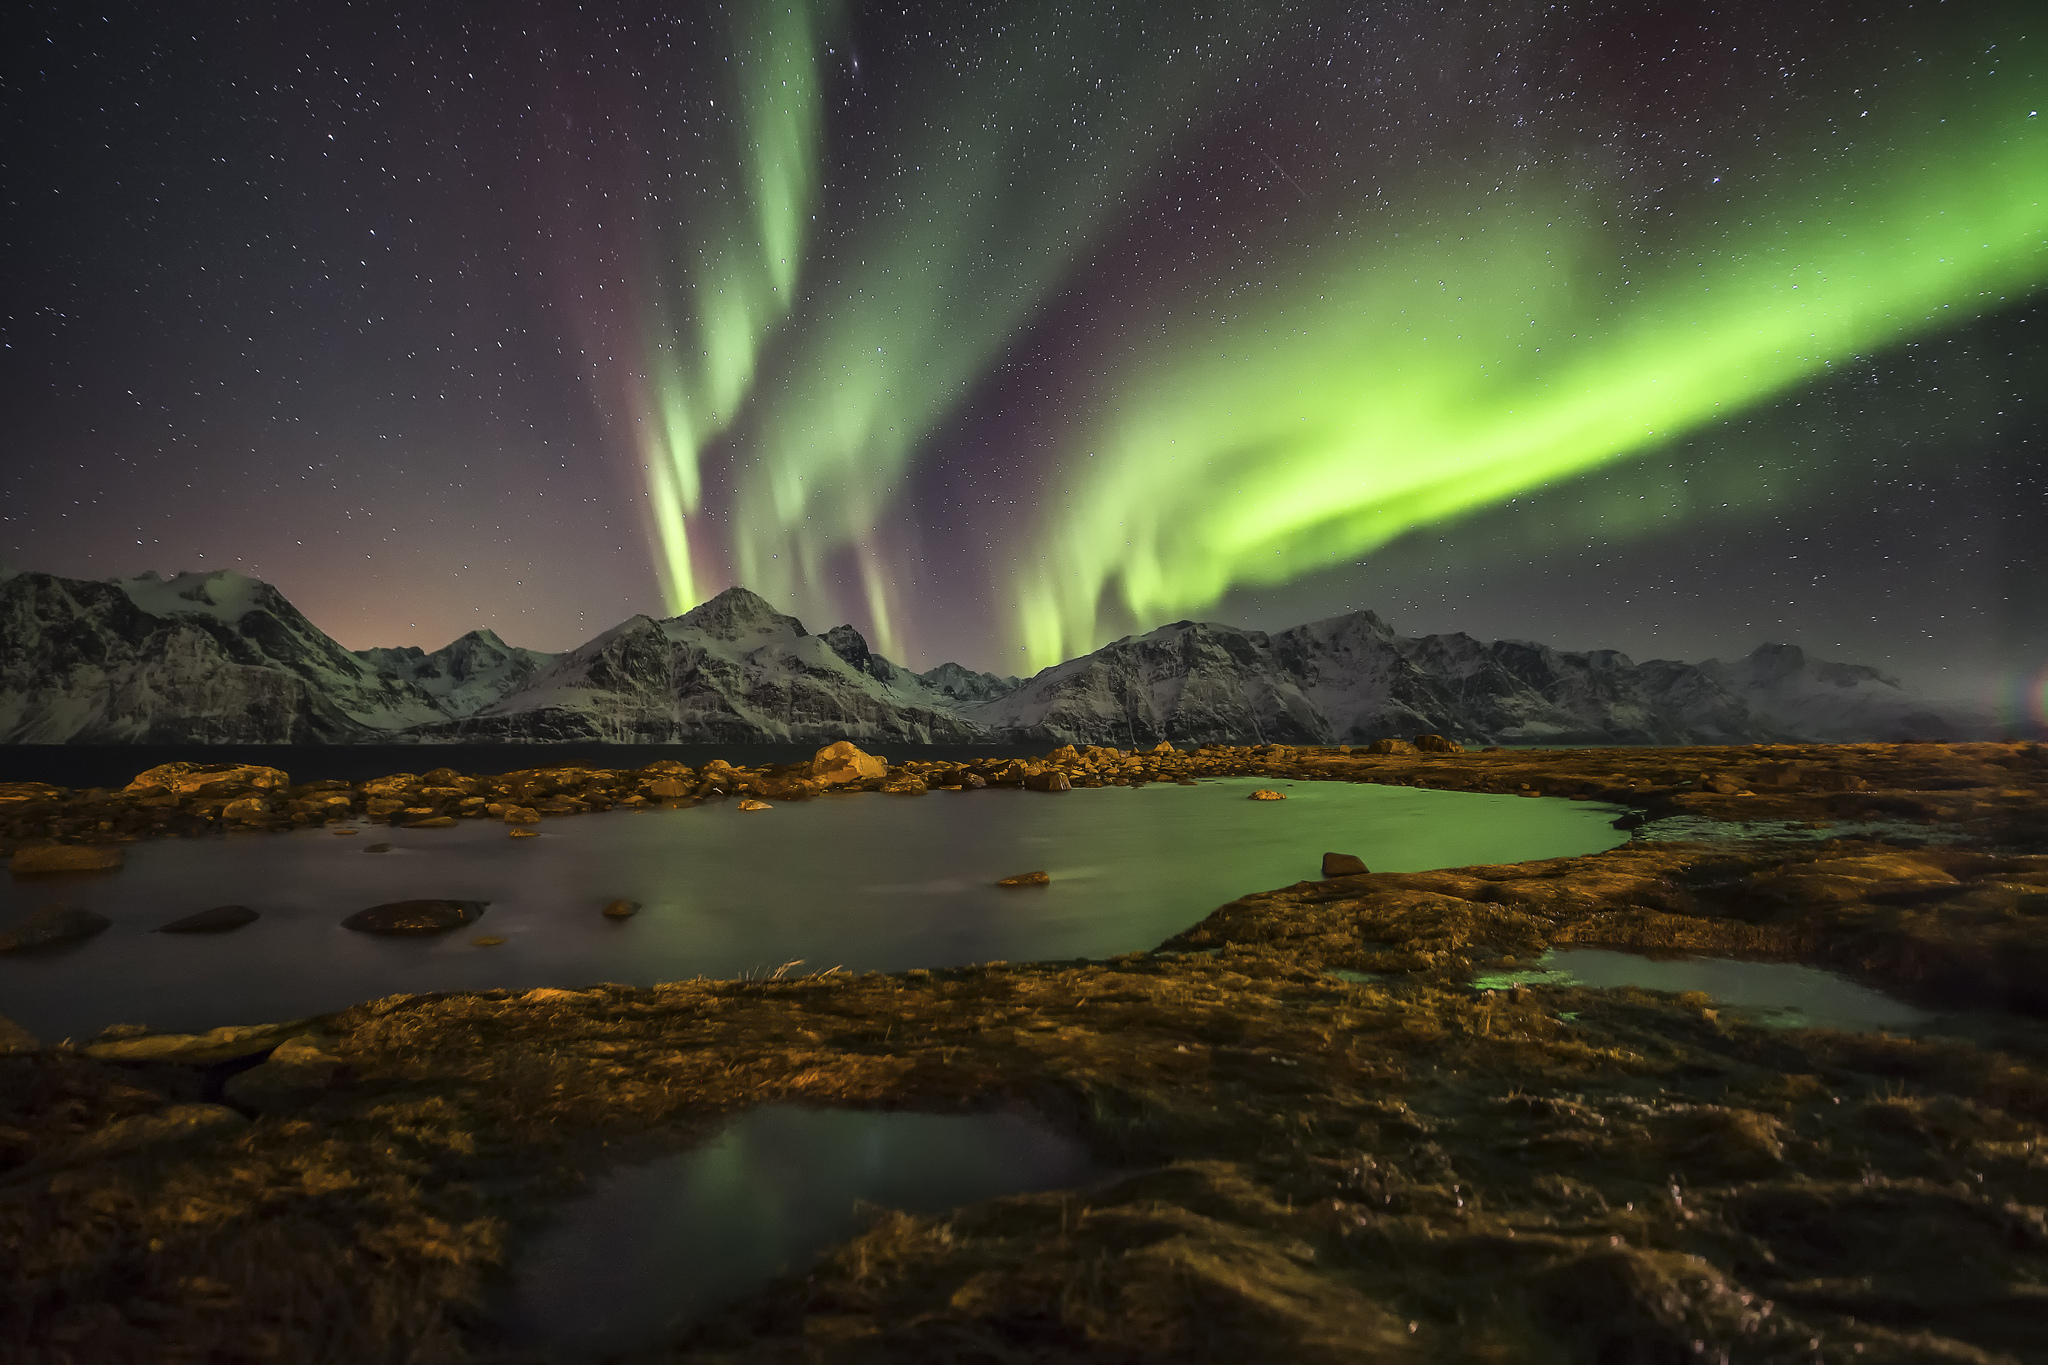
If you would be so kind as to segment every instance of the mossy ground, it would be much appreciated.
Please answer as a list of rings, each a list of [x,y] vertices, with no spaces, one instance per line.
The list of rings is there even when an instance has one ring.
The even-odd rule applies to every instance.
[[[594,1172],[689,1144],[742,1108],[772,1101],[950,1111],[1023,1104],[1127,1173],[1086,1189],[1001,1199],[936,1218],[881,1214],[863,1235],[643,1358],[680,1361],[1702,1360],[2048,1360],[2048,912],[2048,767],[2021,746],[1886,746],[1787,759],[1740,750],[1366,758],[1298,752],[1235,759],[1247,771],[1640,796],[1646,810],[1767,800],[1784,820],[1839,819],[1850,797],[1964,841],[1927,849],[1866,843],[1643,845],[1547,863],[1308,882],[1225,905],[1158,952],[1098,963],[987,965],[948,971],[389,998],[323,1020],[225,1090],[254,1120],[173,1124],[221,1093],[226,1068],[111,1060],[64,1048],[0,1056],[0,1344],[19,1361],[511,1361],[527,1357],[494,1335],[484,1308],[523,1238]],[[1470,974],[1565,942],[1777,958],[1835,965],[1936,1007],[1995,1006],[1914,1037],[1748,1028],[1696,996],[1538,988],[1478,995]],[[1696,790],[1703,771],[1792,762],[1824,777],[1753,796]]]

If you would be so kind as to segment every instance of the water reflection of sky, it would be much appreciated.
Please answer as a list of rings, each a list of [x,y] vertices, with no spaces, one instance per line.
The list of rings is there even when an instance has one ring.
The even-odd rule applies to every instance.
[[[601,1178],[520,1256],[516,1283],[499,1315],[515,1337],[573,1358],[644,1345],[781,1274],[798,1270],[825,1248],[860,1231],[868,1205],[928,1214],[1008,1194],[1081,1185],[1101,1174],[1078,1144],[1008,1113],[953,1116],[768,1107],[750,1111],[698,1149]]]
[[[546,820],[537,839],[510,840],[503,825],[476,821],[437,831],[379,828],[345,839],[323,830],[136,843],[121,873],[0,882],[0,919],[61,899],[109,916],[114,927],[93,940],[43,954],[0,956],[0,1011],[46,1039],[87,1035],[115,1021],[179,1030],[302,1017],[397,992],[732,977],[802,958],[809,969],[888,970],[994,960],[1097,958],[1153,947],[1236,896],[1318,876],[1323,851],[1353,852],[1385,871],[1516,861],[1592,851],[1622,843],[1611,806],[1340,783],[1285,783],[1286,802],[1249,802],[1250,779],[1106,789],[1056,795],[1000,790],[907,797],[849,794],[743,814],[731,804]],[[468,929],[434,939],[382,939],[341,930],[339,920],[368,905],[418,896],[489,900],[484,917]],[[168,936],[149,931],[183,914],[226,902],[250,905],[262,919],[228,935]],[[996,889],[995,879],[1040,868],[1053,875],[1047,888]],[[636,918],[611,922],[598,910],[618,896],[643,902]],[[502,946],[473,947],[476,935],[504,937]],[[364,853],[373,839],[394,845],[390,853]]]
[[[1596,988],[1633,987],[1675,993],[1702,991],[1720,1005],[1763,1024],[1785,1027],[1821,1027],[1867,1031],[1913,1029],[1931,1020],[1931,1014],[1829,971],[1801,965],[1706,958],[1662,960],[1602,949],[1566,949],[1547,953],[1528,969],[1478,976],[1474,985],[1485,990],[1523,984],[1573,985]]]

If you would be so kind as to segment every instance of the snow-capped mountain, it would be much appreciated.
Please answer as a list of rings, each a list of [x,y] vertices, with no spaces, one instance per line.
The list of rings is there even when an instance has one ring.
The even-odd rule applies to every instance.
[[[412,683],[430,696],[445,715],[458,718],[472,715],[514,691],[558,656],[506,644],[491,630],[479,628],[430,653],[413,646],[371,648],[354,653],[380,673]]]
[[[734,587],[680,617],[664,620],[637,616],[541,667],[525,684],[467,719],[421,728],[416,735],[427,740],[669,742],[857,739],[905,742],[972,742],[988,737],[915,675],[871,651],[851,625],[815,635],[750,591]]]
[[[1137,746],[1170,739],[1346,744],[1427,732],[1494,742],[1635,743],[1749,742],[1791,737],[1792,728],[1754,710],[1704,667],[1668,661],[1637,663],[1614,651],[1569,652],[1520,641],[1482,642],[1462,634],[1400,637],[1372,612],[1356,612],[1272,634],[1186,620],[1126,639],[1041,673],[1005,696],[963,708],[965,714],[1001,737]]]
[[[1636,662],[1614,651],[1563,651],[1523,641],[1483,642],[1462,634],[1401,637],[1372,612],[1356,612],[1271,633],[1187,620],[1123,639],[1022,681],[946,663],[918,674],[879,655],[850,624],[815,635],[750,591],[734,587],[678,618],[634,617],[563,655],[520,649],[481,629],[431,653],[410,646],[349,652],[319,630],[268,584],[231,572],[92,581],[0,571],[0,743],[338,743],[376,741],[700,741],[1089,742],[1136,748],[1169,739],[1349,744],[1433,732],[1475,742],[1661,743],[1960,738],[1987,732],[1986,718],[1932,707],[1872,668],[1813,660],[1796,647],[1769,644],[1733,663]]]
[[[332,641],[266,582],[224,571],[162,578],[155,574],[103,582],[16,571],[0,578],[0,743],[317,743],[367,740],[441,715],[432,698],[406,681],[384,674]]]
[[[1991,718],[1954,705],[1937,708],[1908,692],[1899,681],[1869,666],[1813,660],[1798,646],[1766,643],[1733,664],[1708,659],[1700,670],[1747,704],[1752,712],[1786,731],[1809,739],[1849,741],[1874,738],[1945,740],[1963,738],[1989,727]]]

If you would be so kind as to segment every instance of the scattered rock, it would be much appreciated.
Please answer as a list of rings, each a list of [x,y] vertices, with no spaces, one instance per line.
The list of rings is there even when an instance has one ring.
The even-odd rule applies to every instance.
[[[541,816],[538,811],[530,807],[507,805],[501,817],[503,821],[509,824],[531,824],[540,822]]]
[[[1018,874],[1000,879],[995,885],[1001,887],[1049,886],[1050,878],[1046,871],[1040,870]]]
[[[1322,856],[1321,869],[1323,877],[1336,877],[1368,874],[1369,869],[1362,859],[1355,855],[1332,852],[1325,852]]]
[[[666,800],[685,798],[690,795],[692,788],[689,782],[670,777],[665,777],[649,782],[645,789],[647,795],[654,798]]]
[[[890,776],[879,789],[882,793],[893,794],[923,795],[928,793],[929,785],[923,777],[910,772],[897,772]]]
[[[1284,794],[1271,789],[1257,789],[1251,793],[1248,799],[1256,801],[1277,801],[1286,799]]]
[[[640,902],[622,898],[613,900],[604,906],[601,913],[608,918],[619,920],[630,918],[642,908]]]
[[[866,753],[850,742],[842,740],[817,751],[810,763],[809,778],[823,786],[838,786],[882,778],[887,774],[888,765],[886,759]]]
[[[243,905],[221,905],[189,915],[160,926],[157,932],[178,934],[197,933],[223,933],[242,927],[259,919],[258,912]]]
[[[335,836],[355,836],[360,832],[354,828],[338,828],[331,831]]]
[[[1199,785],[1195,778],[1183,776],[1174,779],[1176,785],[1189,786],[1194,786]]]
[[[484,947],[499,946],[508,941],[501,936],[491,935],[476,936],[470,941],[473,946]]]
[[[10,871],[18,875],[114,870],[120,868],[124,861],[123,850],[117,846],[95,845],[60,845],[52,844],[19,849],[10,858]]]
[[[454,827],[458,822],[453,816],[442,815],[406,821],[403,827],[413,829],[422,829]]]
[[[1414,751],[1428,753],[1456,754],[1465,752],[1462,745],[1439,734],[1430,733],[1417,736],[1412,740]]]
[[[50,905],[18,917],[0,931],[0,953],[24,951],[90,938],[110,927],[111,920],[94,912],[67,905]]]
[[[966,789],[985,789],[988,785],[987,781],[980,774],[968,773],[961,778],[961,788]]]
[[[377,854],[390,852],[393,846],[388,842],[378,842],[364,847],[361,851],[365,853]]]
[[[443,933],[471,923],[482,914],[488,902],[480,901],[424,898],[382,904],[359,911],[343,920],[342,926],[357,932],[391,935],[423,935]]]
[[[525,828],[514,828],[509,831],[510,838],[515,839],[539,838],[539,831]]]
[[[1363,753],[1379,755],[1411,754],[1417,752],[1415,746],[1407,741],[1393,738],[1386,738],[1374,741],[1363,748]]]
[[[747,798],[740,801],[736,808],[740,811],[767,811],[773,808],[768,802],[752,798]]]
[[[1072,790],[1072,784],[1066,773],[1056,768],[1048,768],[1025,778],[1024,785],[1028,790],[1044,792],[1066,792]]]
[[[221,810],[221,818],[225,821],[246,824],[263,824],[269,821],[273,813],[269,800],[262,796],[248,796],[229,801]]]
[[[0,1016],[0,1056],[38,1051],[40,1047],[38,1040],[24,1028],[4,1016]]]

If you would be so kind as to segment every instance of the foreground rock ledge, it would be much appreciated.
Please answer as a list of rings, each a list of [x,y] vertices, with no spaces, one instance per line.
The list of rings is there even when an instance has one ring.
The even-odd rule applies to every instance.
[[[1225,905],[1159,952],[1105,962],[787,980],[396,997],[263,1033],[264,1080],[226,1089],[255,1119],[238,1125],[196,1108],[220,1062],[111,1061],[57,1048],[0,1057],[0,1336],[13,1360],[514,1360],[475,1313],[525,1234],[592,1172],[688,1144],[746,1106],[773,1101],[954,1110],[1021,1102],[1130,1172],[1083,1191],[1000,1199],[936,1219],[882,1215],[864,1235],[644,1358],[675,1361],[1664,1360],[1986,1361],[2039,1359],[2048,1347],[2048,1035],[2041,996],[2048,847],[1979,837],[1951,847],[1875,843],[1653,845],[1537,864],[1311,880]],[[1919,1038],[1750,1029],[1695,997],[1556,989],[1478,996],[1469,973],[1561,943],[1650,946],[1833,962],[1931,1003],[2002,1000],[2019,1013],[1956,1015]],[[1949,827],[2038,830],[2048,799],[2031,772],[1987,788],[1938,788],[1939,753],[1912,789],[1962,813]],[[1825,786],[1786,808],[1827,819]],[[1599,756],[1627,780],[1629,756]]]

